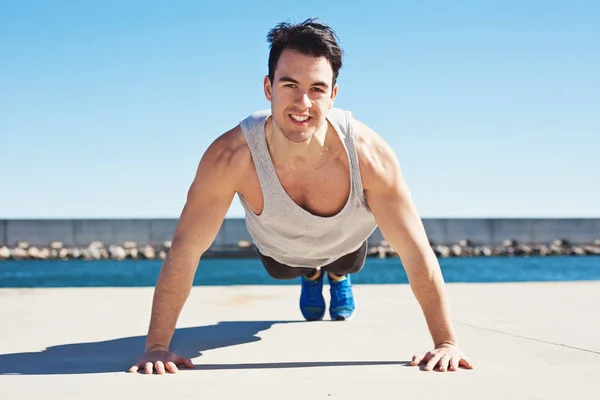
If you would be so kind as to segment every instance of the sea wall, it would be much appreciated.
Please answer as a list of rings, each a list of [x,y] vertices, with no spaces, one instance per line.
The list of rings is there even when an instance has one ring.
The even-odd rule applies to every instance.
[[[132,241],[138,244],[155,246],[171,240],[177,223],[177,219],[0,219],[0,246],[14,246],[20,241],[26,242],[33,246],[46,246],[53,241],[59,241],[65,246],[88,246],[93,240],[108,244],[121,244],[127,241]],[[466,239],[475,245],[488,246],[499,246],[506,240],[513,240],[524,245],[549,244],[558,239],[562,239],[574,245],[589,244],[600,238],[600,218],[578,219],[492,219],[424,218],[423,222],[428,236],[433,243],[443,245],[452,245]],[[243,218],[228,218],[224,222],[213,243],[212,249],[237,246],[240,241],[251,240]],[[377,245],[384,239],[378,228],[369,239],[370,245]]]
[[[10,219],[8,220],[0,220],[0,246],[13,246],[20,241],[28,242],[31,246],[45,246],[52,241],[62,242],[64,246],[86,246],[93,241],[97,241],[107,244],[121,244],[127,241],[132,241],[142,245],[158,245],[166,241],[171,240],[177,223],[177,219],[38,219]],[[241,240],[249,240],[250,238],[243,219],[226,219],[213,243],[213,247],[219,247],[237,244]]]

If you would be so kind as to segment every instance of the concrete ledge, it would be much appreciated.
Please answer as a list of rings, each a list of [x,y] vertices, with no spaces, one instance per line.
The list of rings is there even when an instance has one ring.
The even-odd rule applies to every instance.
[[[86,246],[93,240],[114,244],[119,244],[125,241],[134,241],[142,245],[155,245],[171,239],[177,223],[176,219],[70,219],[30,220],[10,219],[0,221],[0,246],[14,246],[17,241],[24,241],[36,246],[45,246],[52,241],[61,241],[66,246]],[[498,246],[505,240],[514,239],[525,245],[548,244],[557,239],[564,239],[576,245],[593,243],[595,239],[600,239],[600,218],[574,219],[471,219],[465,218],[431,219],[424,218],[423,223],[430,240],[440,245],[451,245],[463,239],[470,239],[475,245]],[[225,220],[214,241],[212,246],[235,246],[240,240],[251,240],[243,218],[232,218]],[[370,243],[379,243],[383,238],[378,228],[369,239]]]
[[[152,288],[37,289],[0,289],[0,317],[6,329],[0,330],[0,385],[3,399],[40,398],[76,398],[97,399],[135,397],[169,398],[270,399],[341,398],[347,399],[436,398],[483,399],[560,399],[572,397],[574,391],[594,394],[600,377],[597,366],[600,359],[600,325],[594,316],[600,300],[600,282],[568,283],[474,284],[448,284],[448,291],[461,348],[473,362],[475,369],[452,372],[428,372],[407,365],[413,354],[429,351],[431,342],[422,314],[408,285],[355,285],[357,313],[351,321],[304,323],[297,307],[299,286],[194,287],[180,317],[172,348],[176,353],[193,358],[196,370],[182,370],[179,374],[163,376],[124,373],[139,355],[144,343],[153,292]]]

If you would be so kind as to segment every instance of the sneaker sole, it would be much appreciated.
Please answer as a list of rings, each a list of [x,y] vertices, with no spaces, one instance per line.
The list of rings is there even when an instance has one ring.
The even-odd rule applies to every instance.
[[[352,314],[348,317],[340,316],[336,317],[335,319],[330,317],[331,321],[335,322],[340,321],[347,321],[352,319],[356,314],[356,306],[355,309]]]

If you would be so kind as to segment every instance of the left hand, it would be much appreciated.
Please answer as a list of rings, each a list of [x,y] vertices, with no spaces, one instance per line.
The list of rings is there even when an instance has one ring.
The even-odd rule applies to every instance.
[[[431,371],[438,365],[441,372],[448,371],[457,371],[460,365],[468,369],[472,369],[473,367],[471,363],[457,347],[449,344],[443,344],[428,352],[424,355],[414,355],[410,365],[416,366],[422,363],[426,363],[425,368],[426,371]]]

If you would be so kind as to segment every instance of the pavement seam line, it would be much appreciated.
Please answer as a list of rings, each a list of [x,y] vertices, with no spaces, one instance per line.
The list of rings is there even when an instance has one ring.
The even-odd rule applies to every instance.
[[[496,329],[483,327],[474,325],[460,321],[454,321],[456,322],[473,328],[485,330],[493,332],[523,339],[530,340],[542,343],[563,347],[590,353],[600,355],[600,352],[598,351],[577,347],[564,344],[560,343],[553,342],[521,335],[502,331]]]
[[[472,324],[456,320],[453,322],[467,326],[478,329],[486,330],[491,332],[498,333],[519,338],[538,342],[572,349],[590,353],[600,355],[600,352],[598,351],[582,348],[577,347],[564,344],[552,342],[544,340],[520,335],[489,328],[473,325]],[[392,302],[386,301],[382,301],[381,303],[394,306],[398,308],[418,314],[412,307],[403,306],[403,305]]]

